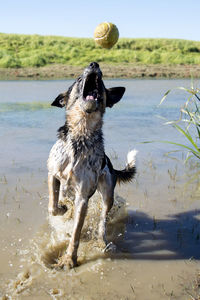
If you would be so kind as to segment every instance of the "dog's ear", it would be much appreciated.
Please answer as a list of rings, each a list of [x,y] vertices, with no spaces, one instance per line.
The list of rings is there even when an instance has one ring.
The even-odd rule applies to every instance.
[[[106,101],[106,105],[107,107],[111,107],[118,102],[119,102],[123,95],[125,91],[125,88],[123,87],[116,87],[112,88],[106,89],[107,98]]]
[[[67,96],[67,92],[59,94],[56,98],[52,103],[51,105],[54,106],[62,108],[65,106],[67,97],[65,96]]]

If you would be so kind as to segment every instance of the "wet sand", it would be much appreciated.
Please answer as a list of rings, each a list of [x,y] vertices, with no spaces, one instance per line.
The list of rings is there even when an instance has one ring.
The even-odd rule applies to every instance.
[[[1,248],[0,252],[1,264],[0,295],[8,297],[3,299],[61,299],[150,299],[154,300],[165,299],[178,299],[185,300],[192,299],[189,295],[198,296],[198,285],[195,286],[199,265],[199,235],[200,225],[198,205],[199,199],[199,187],[193,184],[186,187],[187,176],[181,177],[182,168],[171,169],[170,173],[161,174],[154,163],[147,161],[140,168],[139,173],[134,183],[127,186],[118,187],[116,191],[115,205],[110,217],[109,228],[109,240],[113,242],[117,248],[116,252],[104,254],[99,247],[95,237],[101,205],[98,193],[90,202],[89,209],[82,235],[79,251],[79,266],[73,270],[55,270],[54,265],[61,254],[66,249],[68,242],[66,226],[64,231],[61,227],[59,235],[50,227],[47,211],[48,198],[45,177],[37,178],[37,174],[28,175],[24,178],[17,176],[17,181],[13,186],[8,178],[2,182],[3,203],[1,213]],[[56,217],[53,222],[58,229],[62,217]],[[114,159],[114,164],[121,164]]]
[[[134,64],[114,65],[107,65],[101,64],[103,72],[105,78],[192,78],[200,78],[200,65],[138,65]],[[66,65],[55,65],[57,64],[43,67],[33,68],[17,68],[19,69],[11,68],[0,68],[0,80],[28,79],[53,79],[72,78],[76,77],[81,74],[83,67]]]

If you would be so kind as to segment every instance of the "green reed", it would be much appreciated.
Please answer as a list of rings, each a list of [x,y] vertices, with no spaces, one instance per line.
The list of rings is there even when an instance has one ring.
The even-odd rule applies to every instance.
[[[200,159],[200,89],[192,87],[189,89],[182,87],[178,87],[178,89],[184,90],[188,96],[184,104],[180,109],[180,115],[178,120],[172,120],[165,123],[171,126],[176,129],[178,133],[184,136],[186,143],[182,144],[171,141],[164,141],[174,145],[180,147],[187,152],[186,161],[194,156]],[[164,96],[161,100],[160,104],[162,104],[171,90],[168,90]]]

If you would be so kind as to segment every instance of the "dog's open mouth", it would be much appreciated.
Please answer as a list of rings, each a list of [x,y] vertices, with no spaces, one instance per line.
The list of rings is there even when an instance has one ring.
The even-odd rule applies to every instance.
[[[98,99],[98,94],[99,82],[99,78],[97,74],[95,73],[90,73],[85,80],[83,91],[83,99],[86,101],[97,101]]]

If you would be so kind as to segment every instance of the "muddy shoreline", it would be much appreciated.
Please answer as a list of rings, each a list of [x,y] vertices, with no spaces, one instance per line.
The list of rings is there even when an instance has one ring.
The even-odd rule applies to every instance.
[[[115,65],[111,65],[101,64],[101,68],[103,72],[105,78],[192,78],[200,78],[200,65],[137,65],[133,64]],[[73,78],[78,76],[82,71],[83,67],[79,66],[61,65],[55,64],[42,67],[22,68],[0,68],[0,80],[7,80],[30,79],[56,79]]]

